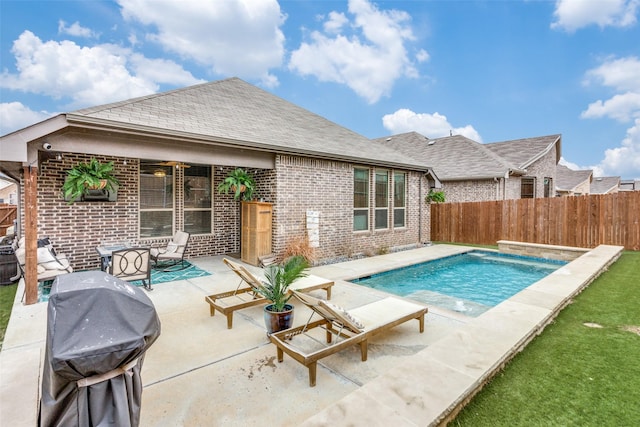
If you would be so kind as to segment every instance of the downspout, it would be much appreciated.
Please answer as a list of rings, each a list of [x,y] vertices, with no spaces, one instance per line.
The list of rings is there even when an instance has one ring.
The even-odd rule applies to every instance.
[[[427,179],[425,174],[424,176],[420,178],[419,183],[419,237],[419,244],[422,244],[422,235],[423,215],[423,205],[422,207],[423,201],[423,181]]]

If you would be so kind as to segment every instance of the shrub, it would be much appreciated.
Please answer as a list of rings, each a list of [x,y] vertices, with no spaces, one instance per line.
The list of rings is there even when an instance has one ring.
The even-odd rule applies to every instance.
[[[285,259],[296,256],[302,256],[306,260],[308,264],[313,264],[316,259],[316,255],[315,248],[310,246],[309,240],[307,236],[300,237],[295,237],[288,241],[285,250],[283,254],[283,259]]]

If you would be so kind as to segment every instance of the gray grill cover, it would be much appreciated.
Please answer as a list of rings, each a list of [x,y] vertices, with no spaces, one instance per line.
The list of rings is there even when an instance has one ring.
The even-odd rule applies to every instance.
[[[142,384],[140,376],[145,351],[150,347],[160,334],[160,322],[153,304],[144,291],[104,272],[88,271],[58,276],[54,281],[49,299],[46,349],[43,373],[39,421],[41,426],[138,426],[140,417]],[[110,372],[114,377],[88,386],[80,387],[76,381]],[[111,372],[128,364],[133,366],[125,373]]]

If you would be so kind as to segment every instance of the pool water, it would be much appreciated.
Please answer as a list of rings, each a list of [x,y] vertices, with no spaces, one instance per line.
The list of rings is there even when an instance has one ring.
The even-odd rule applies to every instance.
[[[510,255],[487,251],[474,250],[470,252],[410,266],[354,280],[352,282],[390,293],[418,300],[422,302],[458,311],[471,316],[476,316],[507,299],[566,264],[565,262],[538,258]]]

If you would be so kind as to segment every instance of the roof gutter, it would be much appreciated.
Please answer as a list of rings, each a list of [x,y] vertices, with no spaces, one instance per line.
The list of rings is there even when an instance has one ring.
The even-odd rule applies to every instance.
[[[493,180],[494,178],[501,179],[508,179],[512,175],[522,175],[526,174],[526,170],[510,168],[503,173],[497,174],[488,175],[472,176],[463,176],[449,177],[441,178],[442,181],[458,181],[481,180]]]

